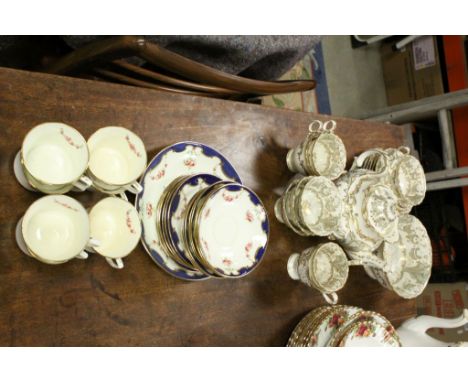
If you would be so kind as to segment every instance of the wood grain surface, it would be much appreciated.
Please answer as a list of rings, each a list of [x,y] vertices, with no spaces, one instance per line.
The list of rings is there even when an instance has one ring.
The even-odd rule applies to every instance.
[[[293,252],[301,251],[314,243],[314,239],[299,237],[275,219],[273,209],[276,196],[273,190],[283,187],[293,174],[288,171],[285,161],[287,150],[297,144],[305,137],[308,123],[313,119],[328,117],[227,101],[167,93],[131,87],[0,68],[0,218],[0,345],[25,346],[284,346],[293,328],[308,311],[325,303],[319,293],[288,277],[286,270],[287,257]],[[156,266],[140,245],[126,260],[124,270],[111,269],[102,257],[95,255],[84,261],[74,260],[62,265],[46,265],[26,256],[17,248],[14,237],[15,225],[27,208],[40,195],[23,189],[14,178],[12,166],[14,157],[27,131],[35,125],[49,121],[60,121],[75,127],[87,138],[98,128],[112,125],[128,127],[144,140],[150,158],[165,146],[179,141],[193,140],[208,144],[221,151],[235,166],[245,184],[256,191],[262,199],[270,215],[271,231],[269,246],[263,262],[253,273],[240,280],[209,280],[201,282],[186,282],[173,278]],[[360,267],[353,267],[346,287],[339,293],[340,303],[359,306],[382,313],[396,325],[415,314],[415,300],[404,300],[369,278]],[[347,147],[349,159],[364,150],[373,147],[394,147],[403,144],[403,130],[397,126],[337,118],[337,132]],[[103,197],[100,193],[71,194],[88,207]]]

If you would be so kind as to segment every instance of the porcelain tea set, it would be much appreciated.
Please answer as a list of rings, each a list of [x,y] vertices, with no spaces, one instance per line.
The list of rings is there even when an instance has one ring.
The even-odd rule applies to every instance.
[[[181,142],[165,148],[152,159],[141,179],[143,191],[136,196],[135,204],[143,226],[142,243],[146,250],[157,265],[173,276],[188,281],[204,280],[212,277],[221,278],[237,278],[245,276],[257,268],[265,254],[269,236],[269,224],[267,212],[257,195],[242,183],[238,174],[232,165],[221,153],[206,145],[196,142]]]
[[[391,323],[384,316],[372,311],[366,311],[360,308],[352,306],[336,305],[319,307],[310,312],[297,324],[290,337],[287,344],[288,347],[399,347],[403,345],[397,332]]]
[[[15,158],[14,171],[19,183],[26,189],[47,194],[33,203],[17,224],[16,239],[21,250],[26,254],[46,264],[61,264],[74,258],[86,260],[89,252],[103,256],[112,268],[123,269],[123,258],[130,254],[141,239],[144,247],[154,261],[173,276],[186,280],[200,280],[212,277],[223,278],[238,278],[247,275],[257,267],[265,254],[269,233],[268,215],[258,196],[243,184],[229,161],[211,147],[195,142],[181,142],[164,149],[153,158],[148,166],[145,147],[141,139],[131,131],[122,127],[105,127],[97,130],[87,141],[75,128],[61,123],[45,123],[32,128],[24,139],[21,149]],[[91,190],[109,195],[87,210],[76,199],[64,194],[70,191],[80,192]],[[128,202],[126,191],[136,195],[135,207]]]
[[[309,134],[299,146],[289,151],[286,161],[289,169],[300,172],[288,184],[283,194],[274,205],[277,219],[299,235],[327,237],[331,242],[306,249],[302,254],[291,254],[287,267],[290,277],[315,288],[321,292],[328,303],[336,304],[338,300],[336,293],[344,286],[348,275],[349,266],[362,265],[368,275],[403,298],[413,298],[419,295],[427,284],[431,273],[432,253],[429,236],[421,222],[409,213],[412,207],[422,202],[427,187],[424,172],[418,160],[411,156],[407,147],[368,150],[356,157],[349,171],[345,172],[346,152],[340,138],[334,132],[336,125],[333,121],[322,122],[314,121],[309,128]],[[317,149],[328,159],[318,164]]]
[[[62,264],[74,258],[87,259],[88,252],[100,254],[113,268],[120,269],[124,267],[123,258],[129,255],[138,243],[141,235],[141,227],[137,210],[128,202],[125,191],[137,194],[142,189],[137,180],[146,167],[146,153],[144,145],[140,138],[131,131],[121,127],[105,127],[98,130],[87,141],[75,128],[62,123],[43,123],[31,129],[24,139],[20,150],[15,158],[14,171],[19,183],[28,190],[49,194],[37,200],[30,206],[17,224],[16,239],[21,250],[26,254],[42,262],[50,264]],[[80,192],[90,188],[103,193],[111,195],[101,200],[88,211],[75,199],[64,194],[70,191]]]
[[[433,347],[449,346],[454,347],[467,346],[467,342],[447,343],[436,339],[425,333],[431,328],[455,328],[460,327],[468,323],[468,309],[464,309],[462,315],[456,318],[448,319],[424,315],[406,320],[397,330],[384,316],[372,311],[367,311],[359,307],[340,305],[329,305],[317,308],[308,313],[295,327],[287,343],[287,347],[398,347],[402,346]]]

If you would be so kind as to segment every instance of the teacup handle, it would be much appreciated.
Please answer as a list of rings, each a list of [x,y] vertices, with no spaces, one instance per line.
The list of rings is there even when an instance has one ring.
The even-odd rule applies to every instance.
[[[94,238],[90,238],[86,246],[86,251],[88,252],[95,253],[94,247],[98,247],[100,245],[100,241]]]
[[[77,182],[75,182],[74,186],[81,191],[84,191],[91,187],[93,183],[91,179],[88,177],[84,175],[80,177]]]
[[[322,295],[327,303],[332,305],[336,305],[338,301],[338,296],[336,292],[328,293],[322,292]]]
[[[134,194],[138,194],[142,192],[143,191],[143,187],[137,182],[135,182],[125,187],[126,190]]]
[[[122,269],[124,268],[124,264],[122,259],[120,258],[114,259],[106,257],[107,258],[105,258],[108,264],[113,268],[118,269]]]
[[[400,146],[398,149],[401,153],[409,155],[411,152],[410,148],[407,146]]]
[[[88,257],[89,256],[87,252],[83,250],[81,253],[76,256],[76,258],[82,260],[86,260]]]

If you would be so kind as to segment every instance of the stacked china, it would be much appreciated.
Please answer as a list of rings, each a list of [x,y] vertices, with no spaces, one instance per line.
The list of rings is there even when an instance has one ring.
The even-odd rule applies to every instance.
[[[295,232],[300,235],[305,236],[326,236],[331,234],[337,229],[342,213],[342,202],[338,190],[332,181],[322,176],[310,176],[296,179],[290,183],[282,197],[278,199],[275,205],[275,214],[279,221],[285,224]]]
[[[346,152],[345,147],[342,141],[334,132],[336,126],[336,122],[331,120],[324,123],[318,120],[314,120],[309,126],[309,133],[305,140],[298,146],[288,152],[286,161],[289,169],[293,172],[299,173],[303,175],[312,175],[323,176],[332,179],[336,179],[344,170],[346,163]]]
[[[285,224],[296,233],[303,236],[321,236],[337,242],[342,247],[333,251],[335,258],[342,248],[351,260],[364,267],[369,276],[377,280],[380,284],[405,298],[413,298],[420,294],[429,280],[432,260],[430,241],[426,231],[422,224],[416,217],[408,215],[412,207],[421,203],[426,192],[426,182],[423,168],[417,159],[411,156],[407,147],[367,150],[357,157],[348,172],[343,172],[345,151],[338,145],[330,145],[327,150],[321,150],[321,156],[314,152],[315,143],[321,135],[311,131],[303,142],[288,153],[287,162],[289,168],[308,177],[294,177],[275,205],[275,214],[279,221]],[[307,276],[299,277],[296,264],[300,255],[292,254],[288,268],[290,276],[320,290],[328,302],[336,303],[335,291],[317,286],[310,270]],[[315,130],[331,135],[335,126],[334,121],[314,123],[309,127],[320,126]],[[321,162],[343,164],[343,170],[317,173],[316,169],[327,167],[316,164]],[[350,264],[341,261],[344,274]],[[313,249],[304,251],[310,255]],[[331,125],[333,129],[325,127]]]
[[[366,347],[370,346],[377,347],[400,347],[401,343],[398,334],[392,324],[384,316],[372,311],[366,311],[358,307],[337,305],[316,308],[305,316],[294,329],[288,341],[287,346],[292,347]]]
[[[202,273],[208,277],[229,278],[237,278],[245,276],[257,267],[264,255],[268,239],[269,231],[268,219],[266,211],[257,195],[247,187],[236,182],[225,180],[211,174],[203,173],[181,176],[173,180],[164,191],[157,205],[156,226],[160,239],[160,246],[178,266]]]
[[[61,264],[73,259],[87,259],[89,253],[95,253],[103,257],[112,268],[120,269],[124,267],[123,258],[129,255],[137,245],[142,231],[140,219],[136,208],[128,202],[125,191],[137,194],[143,190],[137,180],[144,170],[147,159],[145,147],[141,139],[131,131],[125,128],[112,126],[100,128],[86,141],[79,131],[68,125],[56,122],[49,122],[33,127],[25,137],[13,164],[15,176],[20,184],[27,190],[49,194],[38,199],[29,207],[17,225],[15,233],[17,244],[23,253],[46,264]],[[70,191],[80,192],[91,189],[112,195],[102,199],[89,210],[73,198],[64,194]]]

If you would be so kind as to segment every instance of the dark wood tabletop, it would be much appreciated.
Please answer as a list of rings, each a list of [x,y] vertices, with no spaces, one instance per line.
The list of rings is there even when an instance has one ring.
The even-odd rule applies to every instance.
[[[0,345],[7,346],[212,346],[284,346],[293,328],[308,311],[324,304],[322,296],[316,291],[290,279],[286,270],[287,257],[312,245],[315,239],[299,237],[274,218],[273,208],[276,197],[273,190],[283,186],[293,175],[286,167],[285,157],[288,149],[299,143],[305,137],[309,121],[328,117],[242,103],[175,94],[99,82],[0,68],[0,219]],[[22,254],[15,243],[15,225],[31,203],[42,195],[27,191],[18,184],[13,174],[13,160],[28,130],[38,124],[50,121],[64,122],[76,128],[87,138],[98,128],[111,125],[127,127],[139,135],[145,143],[150,158],[167,145],[180,141],[193,140],[208,144],[222,152],[236,168],[245,184],[256,191],[267,208],[271,223],[270,242],[262,264],[245,278],[236,280],[210,280],[199,282],[185,282],[172,277],[158,267],[140,245],[126,260],[124,270],[112,269],[100,256],[91,256],[87,261],[73,260],[61,265],[46,265]],[[402,299],[367,276],[360,267],[352,267],[347,285],[339,294],[340,303],[358,306],[382,313],[396,325],[415,314],[415,301]],[[355,155],[371,147],[394,147],[404,144],[404,132],[400,126],[336,118],[338,126],[336,131],[346,145],[349,161]],[[102,194],[87,192],[73,195],[87,207],[102,198]]]

